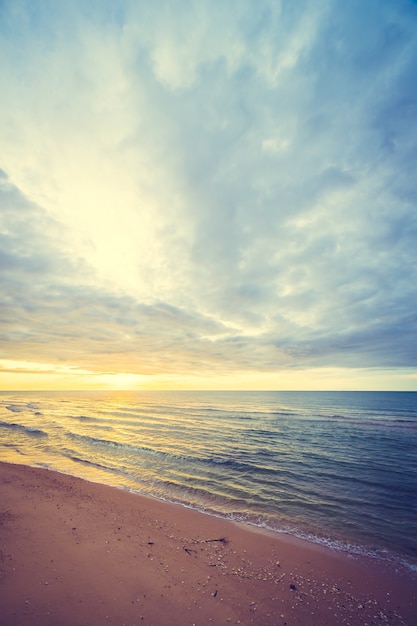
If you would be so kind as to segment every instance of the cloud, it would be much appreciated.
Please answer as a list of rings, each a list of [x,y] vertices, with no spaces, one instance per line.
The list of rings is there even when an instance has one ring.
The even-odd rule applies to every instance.
[[[226,371],[326,366],[415,367],[416,254],[415,165],[417,148],[416,95],[417,10],[411,2],[336,3],[330,0],[293,2],[155,2],[147,6],[133,2],[77,2],[53,5],[39,2],[2,2],[0,17],[2,147],[0,206],[3,221],[1,259],[6,287],[3,347],[20,359],[50,361],[60,346],[60,358],[85,368],[108,368],[110,355],[115,368],[138,373],[194,369]]]
[[[65,256],[54,237],[56,223],[38,206],[29,201],[15,186],[8,182],[0,187],[2,262],[2,342],[3,356],[33,360],[84,363],[93,369],[102,366],[103,358],[108,360],[108,355],[115,355],[119,365],[148,368],[147,363],[155,360],[154,355],[172,351],[171,360],[175,357],[185,361],[186,357],[181,357],[181,352],[194,351],[186,345],[203,333],[219,332],[219,326],[195,314],[189,314],[163,302],[155,302],[152,306],[139,303],[129,296],[109,291],[95,283],[93,273],[79,260]]]

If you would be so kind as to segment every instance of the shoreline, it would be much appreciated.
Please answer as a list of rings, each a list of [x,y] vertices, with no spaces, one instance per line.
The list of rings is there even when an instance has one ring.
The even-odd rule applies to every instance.
[[[213,624],[256,624],[268,626],[306,624],[324,626],[388,623],[409,626],[417,622],[416,576],[370,559],[349,556],[297,538],[217,517],[148,496],[88,481],[51,470],[0,462],[0,624],[6,626],[96,625],[100,624],[174,626]]]
[[[403,569],[411,576],[415,575],[417,581],[417,563],[409,561],[407,555],[403,555],[380,546],[372,548],[364,543],[353,543],[348,539],[333,539],[324,535],[308,534],[296,528],[289,530],[258,523],[250,520],[249,516],[241,519],[235,519],[226,512],[210,508],[196,506],[183,500],[155,495],[144,491],[134,484],[130,485],[121,485],[116,483],[105,482],[99,478],[73,473],[66,469],[59,469],[40,464],[31,464],[16,462],[13,457],[12,460],[7,459],[3,462],[36,468],[75,478],[91,483],[106,486],[139,496],[200,513],[208,516],[235,523],[249,529],[264,531],[273,535],[277,535],[284,540],[288,539],[302,542],[312,546],[317,546],[337,554],[358,559],[369,560],[382,567],[386,566],[397,569]],[[253,513],[254,518],[259,516]]]
[[[284,541],[293,541],[302,545],[306,544],[312,547],[316,547],[349,558],[357,559],[393,568],[402,570],[411,575],[415,575],[417,580],[417,564],[407,562],[408,557],[380,547],[376,548],[372,551],[370,547],[359,543],[350,543],[349,540],[335,539],[325,536],[309,534],[295,528],[291,530],[282,529],[253,521],[243,515],[240,520],[214,509],[195,506],[184,501],[161,497],[148,493],[143,492],[134,487],[120,487],[116,485],[107,485],[135,495],[182,508],[235,524],[254,532],[260,532],[277,536]],[[97,484],[105,484],[96,481],[80,477],[80,479]],[[77,477],[76,475],[63,473],[67,475]]]

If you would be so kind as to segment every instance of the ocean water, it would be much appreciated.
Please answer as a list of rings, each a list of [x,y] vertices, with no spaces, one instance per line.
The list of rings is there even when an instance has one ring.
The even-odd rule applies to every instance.
[[[0,392],[0,460],[44,467],[99,482],[143,493],[229,518],[288,533],[341,550],[397,562],[417,571],[417,393],[394,392],[148,392]]]

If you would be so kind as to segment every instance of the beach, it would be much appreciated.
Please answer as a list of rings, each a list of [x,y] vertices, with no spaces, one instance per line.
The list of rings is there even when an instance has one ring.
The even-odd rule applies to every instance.
[[[0,624],[6,626],[98,625],[102,624],[171,626],[237,624],[282,625],[397,624],[410,626],[417,622],[416,580],[413,573],[376,560],[353,557],[293,538],[225,520],[152,498],[40,468],[0,463]]]

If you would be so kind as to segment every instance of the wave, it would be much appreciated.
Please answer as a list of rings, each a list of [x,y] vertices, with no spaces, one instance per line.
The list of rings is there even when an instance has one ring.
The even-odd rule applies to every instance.
[[[249,473],[254,474],[258,473],[275,476],[282,473],[287,473],[284,469],[279,470],[275,467],[267,467],[254,462],[248,463],[242,460],[232,458],[228,457],[224,458],[220,457],[211,457],[207,458],[194,459],[195,461],[206,464],[223,466],[236,471],[243,475]]]
[[[10,411],[15,413],[19,413],[25,410],[26,407],[22,407],[22,405],[17,405],[13,404],[11,405],[7,405],[5,408]]]
[[[73,461],[79,463],[108,471],[113,471],[112,469],[105,465],[99,463],[93,462],[89,460],[78,457],[74,455],[69,455],[69,458]]]
[[[30,403],[24,404],[10,404],[5,406],[6,409],[14,413],[19,413],[23,412],[27,410],[36,411],[34,414],[36,415],[40,415],[42,414],[38,411],[39,407],[38,404],[31,402]]]
[[[98,421],[98,418],[82,415],[79,415],[75,416],[71,416],[80,421],[85,422],[94,422]]]
[[[42,430],[25,426],[20,424],[14,423],[4,422],[0,422],[0,428],[6,428],[11,429],[22,432],[30,436],[38,436],[47,437],[49,434]]]
[[[82,435],[75,433],[68,432],[67,436],[74,440],[84,442],[88,444],[95,445],[99,445],[112,448],[119,449],[129,452],[142,452],[149,453],[157,455],[166,456],[175,456],[168,453],[156,450],[143,446],[138,446],[130,444],[94,437],[87,435]]]
[[[325,415],[318,416],[324,420],[341,421],[348,424],[352,424],[376,426],[389,426],[394,427],[399,424],[412,424],[417,425],[417,421],[414,412],[407,412],[407,417],[387,415],[387,417],[379,412],[374,416],[372,413],[365,417],[360,414],[354,417],[351,415],[335,414],[327,416]],[[408,416],[410,413],[412,417]]]
[[[195,463],[217,464],[232,465],[238,466],[242,465],[230,458],[226,459],[211,457],[197,457],[189,455],[176,454],[171,452],[156,449],[145,446],[140,446],[116,441],[109,439],[105,439],[98,437],[94,437],[87,435],[68,432],[67,435],[71,439],[85,443],[89,445],[100,446],[126,451],[128,453],[140,453],[150,454],[157,457],[168,458]],[[244,464],[247,470],[252,468]]]
[[[278,472],[276,468],[267,467],[258,463],[249,463],[232,457],[198,456],[175,453],[164,450],[159,450],[146,446],[142,446],[120,442],[109,439],[105,439],[98,437],[94,437],[87,435],[68,432],[67,436],[73,440],[82,442],[88,445],[101,446],[112,449],[124,451],[128,454],[151,455],[158,458],[166,460],[173,460],[194,465],[200,465],[210,466],[213,470],[217,465],[240,474],[260,474],[272,477],[283,474],[293,474],[287,470],[282,469]]]

